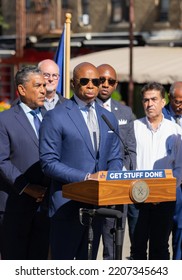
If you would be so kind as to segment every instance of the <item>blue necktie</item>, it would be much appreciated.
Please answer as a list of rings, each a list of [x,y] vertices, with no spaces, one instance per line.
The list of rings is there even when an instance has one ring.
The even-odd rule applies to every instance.
[[[34,119],[34,123],[37,133],[37,135],[39,135],[39,131],[41,122],[37,115],[40,111],[38,110],[33,110],[29,112],[33,115]]]

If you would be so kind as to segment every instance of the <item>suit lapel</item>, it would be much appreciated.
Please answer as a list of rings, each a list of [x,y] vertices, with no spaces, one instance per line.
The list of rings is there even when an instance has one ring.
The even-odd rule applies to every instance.
[[[24,112],[19,105],[15,105],[17,106],[14,106],[15,113],[15,117],[19,123],[20,123],[24,130],[30,137],[35,143],[38,147],[39,146],[39,142],[37,137],[32,126],[29,121]]]
[[[75,101],[73,101],[72,104],[72,106],[69,106],[70,104],[67,106],[69,109],[68,113],[74,124],[76,128],[77,128],[90,152],[93,156],[94,158],[95,156],[95,152],[93,148],[89,132],[86,124],[81,112],[80,111]]]
[[[111,113],[112,111],[115,115],[116,116],[119,118],[120,112],[119,114],[120,111],[117,105],[118,104],[115,104],[114,100],[111,99]]]
[[[106,109],[103,109],[96,101],[95,106],[95,107],[97,115],[99,125],[100,135],[100,141],[99,152],[102,153],[102,148],[105,149],[105,142],[108,136],[108,130],[104,129],[105,125],[104,126],[105,122],[103,121],[102,117],[101,117],[104,112],[102,111]],[[102,123],[104,122],[104,124]]]

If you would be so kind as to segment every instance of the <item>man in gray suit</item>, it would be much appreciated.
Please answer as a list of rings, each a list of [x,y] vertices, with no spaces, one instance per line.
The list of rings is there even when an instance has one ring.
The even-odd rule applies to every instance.
[[[134,117],[131,108],[116,101],[111,98],[112,94],[118,85],[116,71],[111,65],[103,64],[97,67],[99,72],[101,83],[97,101],[101,106],[105,107],[109,111],[113,112],[118,121],[119,127],[119,133],[121,140],[121,150],[123,154],[122,157],[124,160],[124,166],[125,170],[130,170],[136,168],[136,142],[134,132],[134,127],[133,123]],[[111,230],[115,228],[114,219],[110,218],[105,218],[102,235],[103,241],[103,259],[113,259],[114,257],[113,235],[111,234]],[[135,214],[137,218],[137,211],[134,206],[129,206],[129,210],[128,213],[132,213],[129,217],[129,229],[130,239],[132,242],[132,235],[134,228]],[[124,238],[124,232],[128,205],[119,205],[117,206],[111,206],[118,210],[122,211],[122,224],[123,228],[122,235],[122,243]]]

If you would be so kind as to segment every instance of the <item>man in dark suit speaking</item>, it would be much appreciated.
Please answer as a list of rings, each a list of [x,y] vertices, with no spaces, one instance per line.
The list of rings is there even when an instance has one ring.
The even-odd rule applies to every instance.
[[[82,225],[79,220],[79,209],[84,207],[93,208],[94,206],[78,202],[63,198],[61,189],[64,184],[83,181],[92,178],[92,174],[104,170],[122,170],[122,162],[120,148],[120,142],[117,136],[109,128],[101,116],[104,114],[118,132],[118,125],[115,116],[100,106],[94,101],[98,93],[100,82],[98,70],[94,65],[85,62],[76,66],[73,72],[73,78],[72,83],[74,91],[74,96],[69,100],[58,106],[53,110],[47,112],[42,123],[40,131],[40,158],[42,167],[45,174],[51,177],[53,181],[50,193],[51,238],[51,251],[52,259],[79,259],[83,260],[88,258],[88,227]],[[94,236],[94,242],[92,259],[96,259],[101,230],[101,224],[97,223],[97,217],[95,217],[93,226]]]

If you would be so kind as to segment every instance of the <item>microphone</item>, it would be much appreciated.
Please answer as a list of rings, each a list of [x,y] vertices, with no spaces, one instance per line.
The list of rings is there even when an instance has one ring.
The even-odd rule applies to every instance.
[[[105,216],[107,217],[120,219],[122,216],[122,212],[118,210],[107,208],[100,208],[96,210],[96,212],[98,215]]]
[[[112,131],[117,135],[121,142],[124,148],[124,150],[125,154],[129,156],[130,162],[130,169],[133,170],[133,164],[131,158],[130,152],[127,145],[125,144],[123,140],[117,132],[106,116],[103,114],[101,116],[102,118],[110,129]]]
[[[112,131],[116,133],[115,130],[115,129],[107,118],[103,113],[101,116],[105,122]],[[120,137],[119,134],[118,136]]]
[[[79,211],[80,216],[82,216],[84,214],[88,214],[90,216],[94,216],[96,213],[96,209],[92,209],[80,208]]]
[[[120,219],[122,216],[122,212],[118,210],[107,208],[90,209],[85,208],[81,208],[80,207],[79,212],[81,216],[84,214],[88,214],[90,216],[98,215],[102,216],[106,216],[107,217]]]

